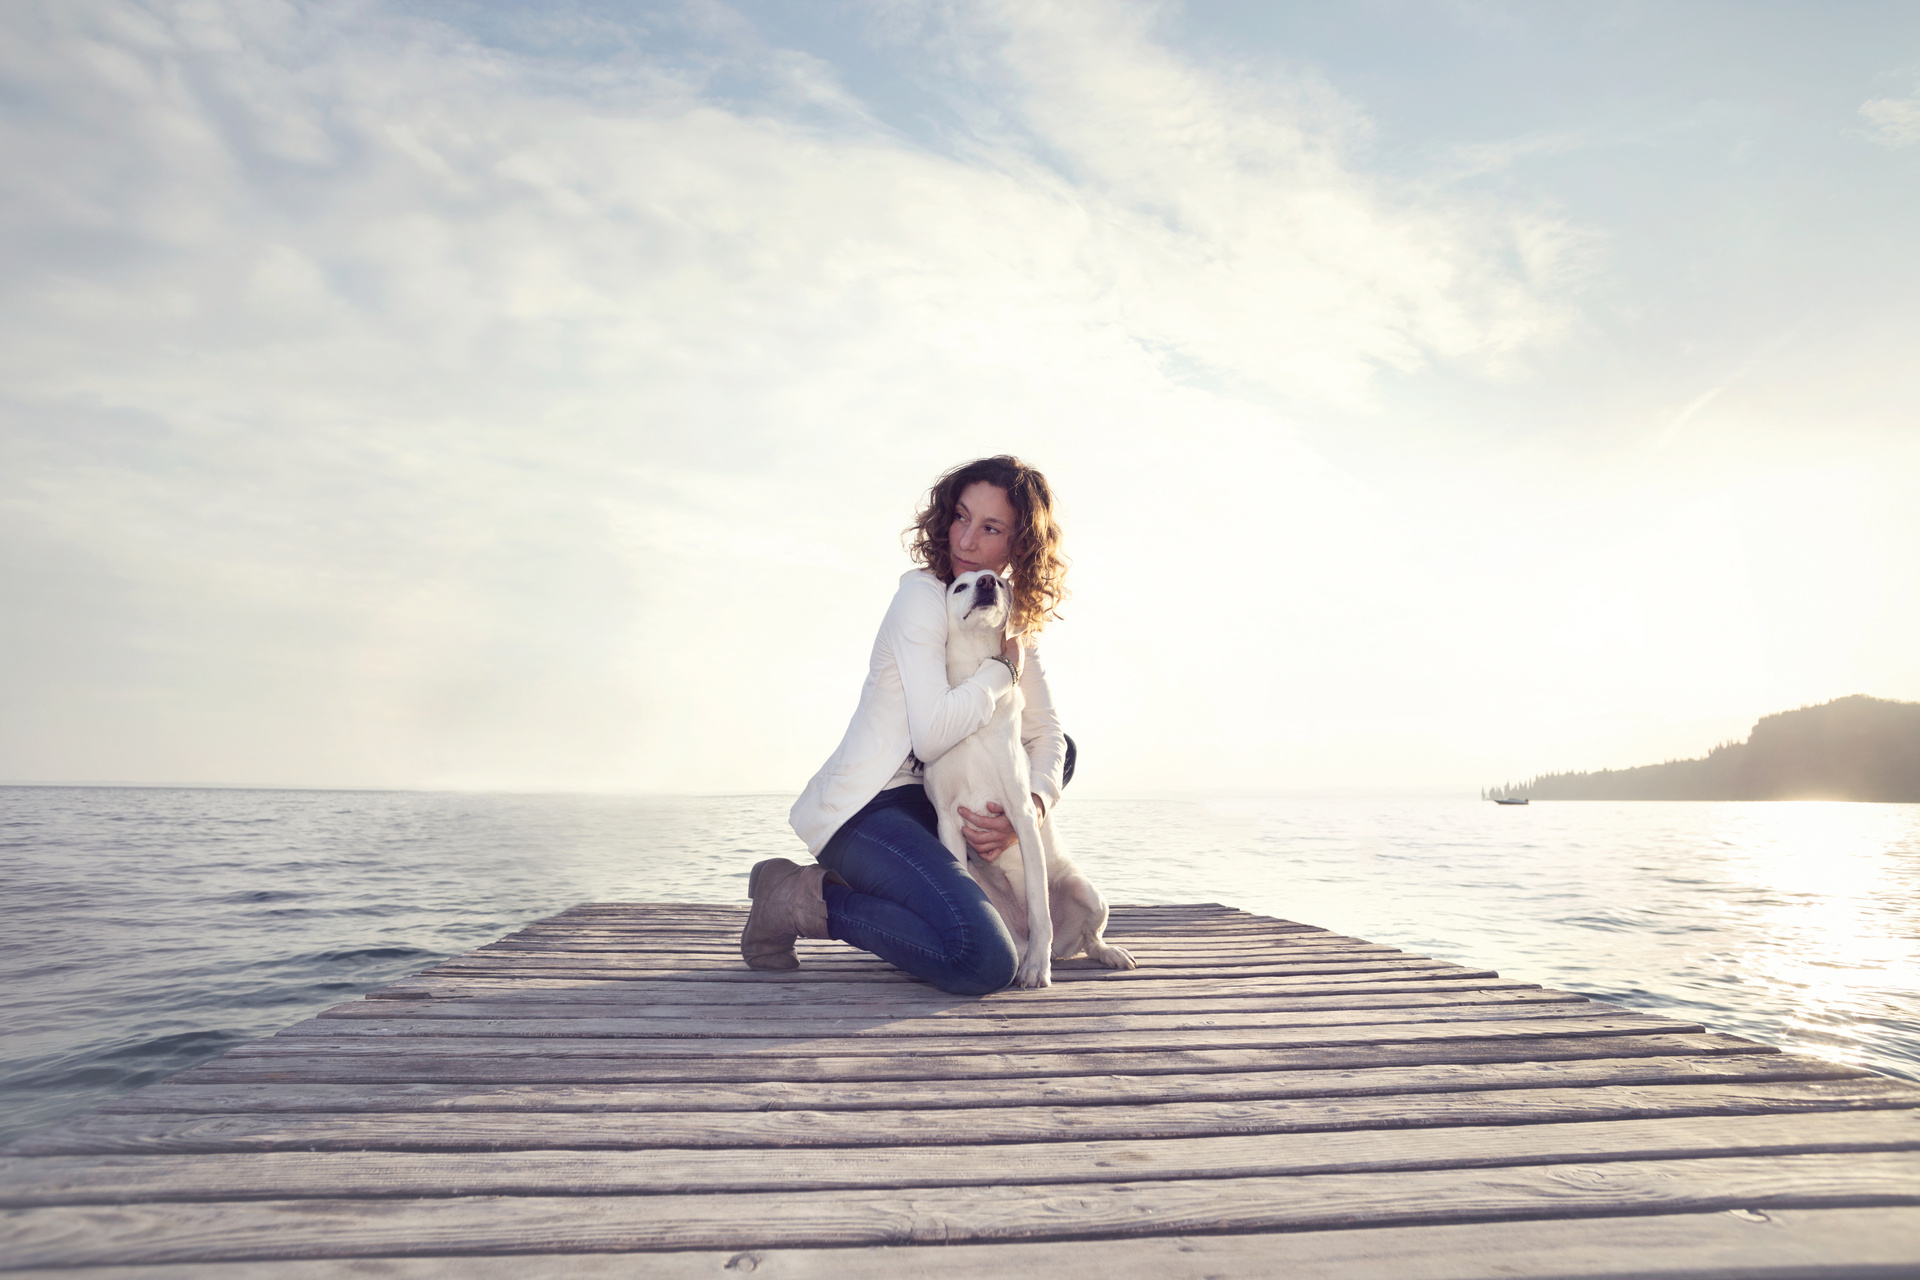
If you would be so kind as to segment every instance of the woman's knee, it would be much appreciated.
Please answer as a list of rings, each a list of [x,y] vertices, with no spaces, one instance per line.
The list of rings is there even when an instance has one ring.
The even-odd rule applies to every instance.
[[[1012,981],[1018,965],[1018,955],[1011,938],[1002,930],[983,931],[984,935],[958,957],[946,979],[935,984],[951,995],[980,996],[1005,989]]]

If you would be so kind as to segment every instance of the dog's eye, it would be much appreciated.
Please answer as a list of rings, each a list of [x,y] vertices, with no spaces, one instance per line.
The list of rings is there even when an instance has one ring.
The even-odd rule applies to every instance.
[[[956,584],[953,590],[957,594],[962,592],[966,589],[964,584]]]

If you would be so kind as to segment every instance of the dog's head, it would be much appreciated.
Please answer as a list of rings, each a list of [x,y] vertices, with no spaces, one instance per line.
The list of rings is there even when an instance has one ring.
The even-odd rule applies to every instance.
[[[945,591],[950,630],[990,634],[995,637],[1003,635],[1008,621],[1012,601],[1010,586],[1003,577],[989,570],[978,570],[959,575]]]

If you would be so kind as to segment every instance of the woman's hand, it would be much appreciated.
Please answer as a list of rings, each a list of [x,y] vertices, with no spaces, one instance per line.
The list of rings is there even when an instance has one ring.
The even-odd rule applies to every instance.
[[[1008,848],[1019,842],[1012,825],[999,802],[988,802],[988,814],[977,814],[963,806],[957,809],[963,820],[963,838],[971,850],[985,861],[993,862]],[[1044,814],[1044,804],[1036,794],[1031,797],[1037,814]]]
[[[1016,672],[1024,672],[1024,633],[1003,637],[1001,656],[1013,664]]]

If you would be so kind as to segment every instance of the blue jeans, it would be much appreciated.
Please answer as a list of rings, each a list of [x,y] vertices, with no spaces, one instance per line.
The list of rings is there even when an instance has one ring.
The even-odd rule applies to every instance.
[[[1012,935],[981,889],[938,840],[936,814],[922,787],[911,785],[884,791],[839,828],[816,859],[848,882],[824,885],[830,936],[876,955],[944,991],[959,995],[980,996],[1009,986],[1018,964]]]

